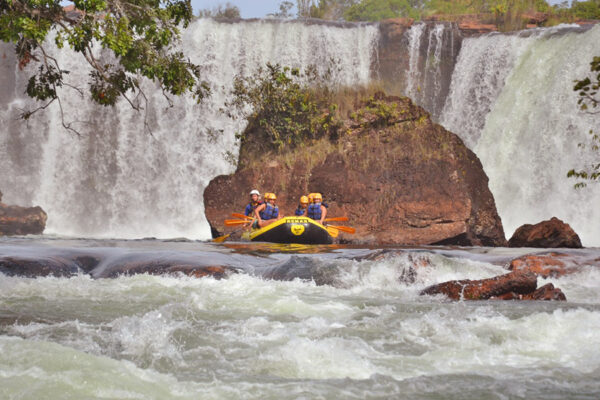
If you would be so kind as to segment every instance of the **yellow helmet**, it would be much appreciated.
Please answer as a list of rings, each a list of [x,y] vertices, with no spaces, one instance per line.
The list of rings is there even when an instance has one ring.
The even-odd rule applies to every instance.
[[[268,200],[276,200],[277,197],[276,196],[274,193],[268,193],[265,198]]]
[[[301,196],[300,201],[301,204],[308,204],[309,202],[309,200],[307,196]]]
[[[317,194],[315,193],[310,193],[308,196],[309,202],[312,203],[313,203],[314,199],[314,196]]]
[[[313,202],[318,201],[316,200],[322,201],[322,195],[319,193],[315,193],[314,195]]]

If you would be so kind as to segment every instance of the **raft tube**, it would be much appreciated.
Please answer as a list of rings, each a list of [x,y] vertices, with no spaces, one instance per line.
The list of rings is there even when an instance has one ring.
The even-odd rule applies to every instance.
[[[262,228],[250,232],[249,237],[250,241],[260,241],[276,243],[315,244],[331,244],[333,239],[324,226],[313,220],[307,217],[295,217],[291,216],[282,218],[276,222]]]

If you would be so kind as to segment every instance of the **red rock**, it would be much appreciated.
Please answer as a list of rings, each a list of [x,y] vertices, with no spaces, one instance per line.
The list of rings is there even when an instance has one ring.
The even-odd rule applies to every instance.
[[[552,283],[548,283],[530,294],[524,295],[523,298],[525,300],[534,300],[557,301],[566,301],[566,297],[563,292],[559,288],[555,288]]]
[[[507,274],[488,279],[478,280],[468,280],[450,281],[431,286],[423,290],[420,294],[432,295],[439,294],[443,294],[454,300],[481,300],[506,296],[512,299],[515,295],[524,295],[534,292],[537,286],[537,278],[535,274],[529,272],[523,273],[512,272]]]
[[[0,202],[0,236],[36,234],[42,234],[44,230],[47,219],[47,214],[39,207],[31,207],[9,206]]]
[[[521,14],[522,21],[523,19],[528,25],[532,25],[533,27],[537,27],[542,26],[547,21],[549,17],[549,13],[537,12],[530,12],[526,13]]]
[[[556,277],[561,276],[567,273],[566,266],[564,262],[558,259],[560,257],[565,255],[557,253],[551,253],[546,255],[526,255],[513,260],[511,262],[508,269],[512,271],[525,272],[530,272],[545,278],[550,277]]]
[[[467,148],[458,136],[431,122],[427,113],[407,98],[389,97],[379,94],[374,101],[396,111],[386,118],[371,112],[363,103],[358,107],[355,119],[345,120],[338,141],[332,142],[325,138],[298,148],[264,154],[251,148],[253,132],[247,132],[249,139],[241,145],[238,170],[232,175],[215,177],[204,191],[204,201],[207,220],[219,233],[224,231],[224,221],[233,212],[241,212],[247,203],[249,190],[256,188],[263,192],[275,192],[280,210],[285,214],[291,215],[301,196],[311,192],[321,192],[329,206],[328,213],[332,216],[348,216],[350,221],[343,224],[356,227],[356,235],[340,235],[340,239],[363,243],[420,245],[427,244],[502,246],[506,244],[502,227],[488,183],[488,179],[477,156]]]
[[[498,27],[494,24],[486,24],[479,21],[473,20],[464,20],[466,21],[459,22],[458,26],[461,31],[468,35],[489,33],[491,32],[498,31]]]
[[[581,242],[579,237],[570,226],[557,218],[553,216],[550,220],[544,221],[534,225],[526,224],[518,228],[508,242],[508,247],[530,247],[553,248],[582,248]]]

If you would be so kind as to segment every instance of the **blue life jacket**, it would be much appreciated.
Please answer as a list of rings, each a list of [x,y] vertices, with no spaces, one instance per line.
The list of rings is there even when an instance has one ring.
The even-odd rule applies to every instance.
[[[246,206],[244,214],[247,216],[249,216],[253,214],[254,210],[255,209],[260,205],[263,203],[260,201],[258,201],[256,205],[253,205],[251,201],[247,206]]]
[[[322,215],[321,207],[321,203],[313,203],[308,206],[307,216],[315,220],[320,220]]]
[[[269,203],[266,203],[266,205],[265,209],[260,212],[260,218],[264,220],[268,220],[273,219],[278,217],[278,206],[273,206]]]
[[[295,211],[295,215],[298,216],[303,216],[306,209],[301,207],[302,206],[298,206],[298,207]]]

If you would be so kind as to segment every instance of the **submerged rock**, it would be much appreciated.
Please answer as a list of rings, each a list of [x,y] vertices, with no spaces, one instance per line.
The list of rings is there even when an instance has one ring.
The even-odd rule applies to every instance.
[[[580,272],[586,267],[600,267],[600,259],[595,259],[593,253],[581,252],[554,252],[531,254],[527,254],[512,260],[508,266],[509,271],[531,272],[543,278],[556,277]]]
[[[534,225],[526,224],[518,228],[508,242],[508,247],[525,247],[548,248],[583,248],[579,237],[571,227],[556,217],[550,219]]]
[[[238,169],[234,174],[214,178],[203,193],[207,220],[219,232],[224,231],[224,221],[233,212],[241,212],[247,203],[249,190],[256,188],[263,192],[276,192],[280,211],[290,216],[296,207],[300,196],[312,192],[321,192],[330,206],[328,210],[330,216],[348,216],[351,220],[347,224],[357,228],[354,236],[341,234],[339,239],[356,243],[421,245],[425,244],[501,246],[506,244],[504,233],[488,183],[488,179],[477,156],[467,148],[458,136],[433,123],[427,113],[407,98],[387,97],[380,93],[373,98],[359,104],[340,130],[338,139],[324,138],[297,148],[268,153],[253,151],[246,143],[252,143],[253,133],[248,131],[241,149]]]
[[[531,272],[522,273],[513,272],[492,278],[479,280],[458,280],[445,282],[427,287],[421,293],[421,295],[428,295],[443,294],[453,300],[483,300],[493,298],[513,298],[513,294],[520,295],[525,295],[535,292],[537,285],[537,276]]]
[[[19,276],[32,278],[37,277],[49,276],[60,277],[68,277],[76,275],[82,271],[79,264],[74,260],[64,257],[52,256],[54,257],[0,257],[0,272],[8,276]]]
[[[0,236],[2,236],[36,234],[42,234],[44,230],[47,219],[47,214],[39,207],[23,207],[11,205],[11,206],[5,204],[1,202],[2,198],[2,194],[0,191]]]
[[[172,261],[173,262],[161,260],[162,261],[144,261],[125,263],[114,265],[96,276],[103,278],[114,278],[121,275],[134,275],[138,274],[161,275],[182,274],[193,277],[200,278],[209,276],[218,279],[223,278],[229,274],[238,272],[237,270],[228,266],[214,265],[203,265],[189,264]]]

